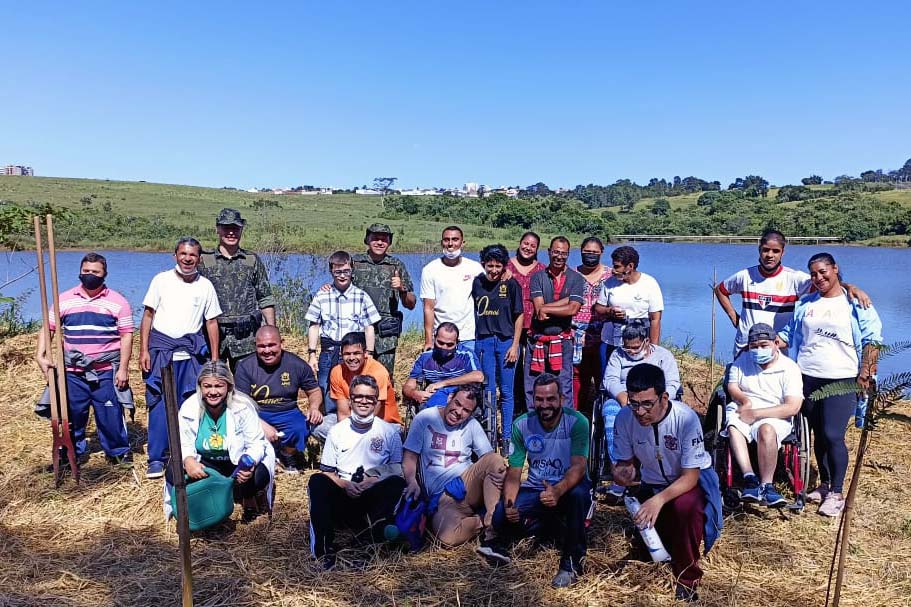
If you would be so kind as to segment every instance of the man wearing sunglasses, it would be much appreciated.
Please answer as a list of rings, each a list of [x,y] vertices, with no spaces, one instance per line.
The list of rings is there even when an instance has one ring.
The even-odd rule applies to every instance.
[[[310,323],[308,330],[308,362],[315,373],[324,398],[326,415],[320,427],[313,432],[322,439],[336,420],[336,404],[328,392],[329,377],[332,368],[340,362],[340,346],[343,336],[351,332],[365,332],[367,354],[372,357],[375,353],[375,325],[381,318],[369,295],[352,284],[352,268],[350,254],[339,250],[329,257],[328,264],[333,280],[330,290],[319,290],[311,302],[305,317]],[[320,347],[317,359],[317,343]]]
[[[716,476],[712,468],[711,458],[704,448],[702,431],[697,414],[684,403],[670,399],[666,390],[664,372],[655,365],[644,363],[631,368],[627,377],[628,403],[616,417],[614,448],[617,460],[613,468],[614,482],[627,487],[636,484],[636,463],[642,476],[637,496],[642,504],[633,521],[641,528],[655,527],[671,556],[671,565],[677,582],[676,597],[680,600],[693,601],[697,599],[696,589],[703,575],[699,566],[700,546],[705,536],[708,551],[720,526],[720,519],[707,510],[707,495],[711,490],[714,476],[714,495],[718,493]],[[706,535],[707,522],[711,523],[713,533]]]

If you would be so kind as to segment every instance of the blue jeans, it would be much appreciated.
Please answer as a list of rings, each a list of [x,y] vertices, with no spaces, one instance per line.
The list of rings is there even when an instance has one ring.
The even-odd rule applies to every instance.
[[[616,399],[606,399],[603,404],[601,412],[604,422],[604,431],[606,450],[606,455],[609,456],[612,463],[616,462],[616,458],[614,452],[614,428],[616,416],[621,411],[621,405]]]
[[[329,348],[323,345],[320,352],[318,360],[318,372],[317,376],[318,384],[323,394],[324,411],[328,414],[336,412],[337,408],[336,402],[330,397],[329,386],[329,378],[332,368],[340,362],[340,349],[338,346]]]
[[[152,396],[147,389],[148,427],[148,462],[166,462],[169,449],[167,418],[163,396]],[[199,363],[191,359],[172,361],[172,364],[178,409],[185,399],[195,393],[196,389],[198,374],[196,370]]]
[[[83,373],[67,372],[67,390],[69,409],[69,419],[72,426],[76,455],[84,455],[87,451],[86,426],[88,421],[90,405],[94,410],[98,439],[106,455],[111,456],[122,456],[128,453],[130,449],[123,411],[114,388],[114,371],[98,372],[98,381],[88,382]]]
[[[516,363],[509,363],[505,361],[506,354],[512,344],[512,338],[504,338],[494,335],[478,338],[475,348],[476,353],[479,358],[486,382],[486,390],[496,397],[496,391],[499,386],[501,413],[501,441],[511,436],[514,408],[514,380]]]

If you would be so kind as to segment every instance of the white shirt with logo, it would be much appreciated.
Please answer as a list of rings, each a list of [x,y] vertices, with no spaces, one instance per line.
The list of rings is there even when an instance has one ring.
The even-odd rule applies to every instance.
[[[800,327],[803,340],[798,353],[797,363],[803,373],[816,378],[837,379],[856,377],[859,363],[852,333],[852,307],[846,296],[837,297],[821,297],[807,305],[806,314]]]
[[[648,319],[649,313],[664,311],[663,296],[658,282],[650,275],[640,272],[640,278],[632,284],[621,281],[613,276],[604,282],[597,303],[609,307],[618,307],[623,309],[627,319]],[[625,323],[604,322],[602,333],[602,341],[610,345],[618,346],[622,345],[622,331]]]
[[[472,285],[475,277],[485,271],[480,263],[462,256],[457,266],[447,266],[439,257],[423,267],[421,277],[420,298],[435,300],[434,315],[434,330],[443,322],[452,322],[459,328],[459,341],[475,340],[474,302],[472,296]]]
[[[349,416],[331,428],[322,451],[321,468],[334,471],[342,479],[349,481],[359,466],[366,471],[378,466],[388,464],[400,464],[402,460],[402,443],[398,426],[384,421],[378,418],[374,419],[369,429],[363,430],[354,427]]]
[[[803,387],[801,371],[797,364],[779,351],[776,361],[764,369],[754,362],[748,351],[737,357],[731,367],[727,383],[737,385],[746,395],[750,400],[753,409],[761,409],[781,405],[786,397],[793,396],[803,398]]]

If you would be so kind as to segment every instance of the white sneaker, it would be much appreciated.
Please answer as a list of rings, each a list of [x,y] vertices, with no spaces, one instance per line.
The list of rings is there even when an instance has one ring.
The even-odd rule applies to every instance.
[[[836,517],[841,514],[844,508],[845,500],[841,493],[829,493],[819,508],[818,513],[821,515],[828,517]]]
[[[821,483],[809,493],[807,494],[806,498],[808,502],[813,503],[821,503],[826,497],[829,493],[829,487],[826,483]]]

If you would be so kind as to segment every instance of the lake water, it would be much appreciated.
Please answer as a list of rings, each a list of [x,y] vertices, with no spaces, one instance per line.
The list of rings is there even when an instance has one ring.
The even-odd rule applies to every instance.
[[[710,352],[713,269],[719,281],[740,269],[757,263],[757,246],[749,244],[634,243],[641,256],[640,269],[654,276],[661,285],[666,307],[662,322],[662,336],[678,345],[688,344],[695,353],[706,355]],[[859,286],[870,294],[883,321],[885,341],[891,343],[911,338],[911,310],[906,299],[911,291],[911,274],[907,271],[911,258],[911,250],[838,246],[804,246],[792,245],[787,248],[784,264],[805,270],[806,262],[812,254],[825,250],[834,255],[846,280]],[[108,284],[123,294],[131,303],[138,318],[144,293],[153,275],[174,265],[173,257],[165,253],[105,251],[109,267]],[[302,276],[316,287],[328,281],[329,275],[323,259],[307,255],[292,255],[283,261],[283,271]],[[2,289],[5,296],[27,295],[24,307],[27,316],[40,318],[37,275],[33,274]],[[5,263],[0,272],[0,284],[35,267],[35,253],[5,253]],[[84,252],[58,252],[58,270],[61,290],[77,284],[78,264]],[[721,309],[717,307],[717,337],[716,358],[729,361],[735,331]],[[398,255],[406,264],[417,289],[421,268],[436,255],[411,253]],[[883,360],[880,374],[911,369],[911,352]],[[420,302],[414,311],[407,312],[406,325],[419,327],[422,321]],[[574,267],[580,263],[579,250],[574,248],[569,261]],[[608,247],[603,258],[608,261],[612,247]],[[540,258],[546,262],[546,253],[542,251]],[[735,306],[739,306],[739,298],[735,298]],[[468,254],[476,260],[478,254]]]

